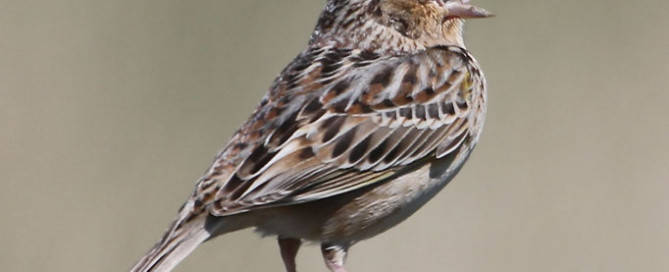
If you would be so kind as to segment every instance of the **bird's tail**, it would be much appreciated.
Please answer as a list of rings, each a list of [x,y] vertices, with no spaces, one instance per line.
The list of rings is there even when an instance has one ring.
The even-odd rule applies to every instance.
[[[161,272],[170,271],[192,252],[200,244],[209,238],[211,234],[205,229],[206,214],[201,214],[184,220],[184,216],[180,216],[175,220],[159,242],[141,259],[137,262],[130,272]]]

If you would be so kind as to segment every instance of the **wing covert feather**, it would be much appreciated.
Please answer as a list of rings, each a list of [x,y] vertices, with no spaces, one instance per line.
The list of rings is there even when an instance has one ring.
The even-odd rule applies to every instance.
[[[212,205],[211,212],[216,215],[234,214],[251,209],[313,201],[344,193],[385,180],[413,164],[424,163],[425,159],[441,157],[459,148],[467,136],[478,137],[482,120],[475,118],[483,106],[472,102],[474,97],[484,97],[485,83],[475,60],[463,49],[456,47],[436,47],[411,56],[382,58],[372,53],[353,50],[322,49],[318,51],[304,53],[280,75],[254,115],[237,133],[216,160],[215,166],[229,170],[219,176],[220,181],[208,186],[198,186],[202,192],[215,190],[215,197],[208,199]]]

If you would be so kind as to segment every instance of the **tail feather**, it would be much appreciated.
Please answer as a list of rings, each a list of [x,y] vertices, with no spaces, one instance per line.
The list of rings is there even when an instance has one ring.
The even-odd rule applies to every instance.
[[[205,228],[206,216],[200,215],[186,222],[177,219],[170,227],[161,240],[129,271],[132,272],[161,272],[170,271],[192,252],[200,244],[209,238],[210,234]]]

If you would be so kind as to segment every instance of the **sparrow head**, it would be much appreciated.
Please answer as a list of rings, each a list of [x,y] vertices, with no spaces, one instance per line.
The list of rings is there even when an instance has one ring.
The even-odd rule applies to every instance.
[[[464,19],[473,18],[485,18],[493,15],[484,9],[469,4],[467,0],[329,0],[327,5],[320,18],[311,40],[311,45],[322,46],[332,45],[345,48],[392,52],[397,53],[413,52],[433,46],[442,45],[451,45],[463,47],[462,30]]]

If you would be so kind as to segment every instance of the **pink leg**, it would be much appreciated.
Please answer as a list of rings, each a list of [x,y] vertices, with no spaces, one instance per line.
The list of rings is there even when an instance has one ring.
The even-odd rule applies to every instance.
[[[346,272],[346,269],[344,268],[344,264],[348,249],[348,245],[340,245],[322,244],[321,247],[322,254],[325,260],[326,265],[331,272]]]
[[[278,241],[282,258],[287,272],[296,272],[296,265],[295,258],[299,249],[301,245],[301,239],[278,237]]]

